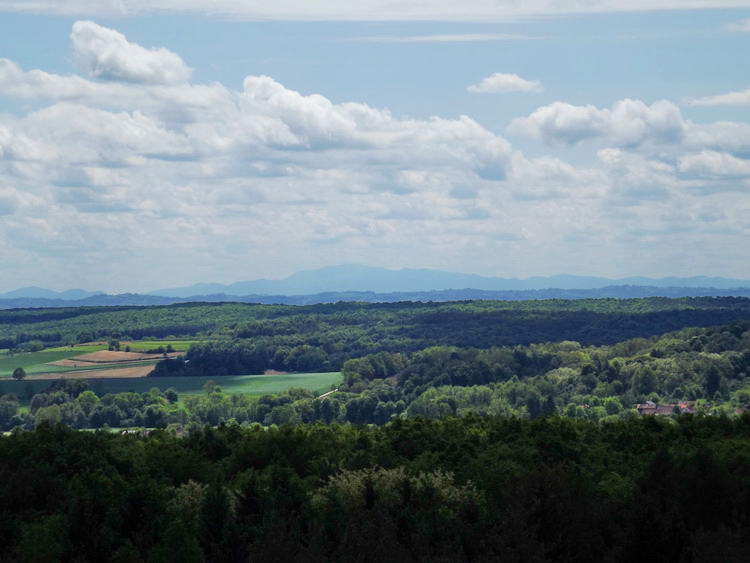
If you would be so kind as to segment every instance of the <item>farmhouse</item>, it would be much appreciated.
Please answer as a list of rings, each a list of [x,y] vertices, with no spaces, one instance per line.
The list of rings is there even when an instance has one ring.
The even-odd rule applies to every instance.
[[[658,404],[648,400],[646,403],[636,404],[635,407],[639,414],[644,415],[651,415],[666,416],[674,414],[695,413],[694,404],[684,401],[676,403]]]

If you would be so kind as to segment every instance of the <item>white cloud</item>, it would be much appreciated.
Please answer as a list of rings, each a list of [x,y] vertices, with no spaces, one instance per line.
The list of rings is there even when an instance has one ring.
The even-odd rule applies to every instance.
[[[698,106],[720,106],[735,105],[739,106],[750,105],[750,88],[745,90],[737,91],[717,95],[695,98],[691,98],[687,100],[689,105]]]
[[[126,47],[107,63],[113,80],[22,69],[12,61],[0,60],[0,96],[20,101],[15,114],[0,113],[0,254],[15,265],[6,286],[45,282],[38,272],[54,272],[59,285],[121,290],[154,289],[149,272],[160,272],[160,285],[281,275],[297,269],[334,263],[361,262],[475,270],[489,256],[500,256],[507,271],[559,272],[568,269],[571,239],[597,264],[617,263],[632,255],[634,244],[680,228],[677,210],[696,224],[680,236],[698,250],[708,246],[699,238],[708,228],[728,231],[721,243],[731,246],[750,212],[736,166],[750,146],[750,124],[724,122],[698,125],[683,119],[673,103],[624,101],[609,109],[569,106],[541,108],[522,121],[522,129],[543,139],[570,144],[589,138],[605,145],[594,165],[573,165],[551,155],[528,157],[470,117],[410,119],[361,103],[336,103],[322,95],[296,92],[269,76],[247,76],[240,90],[167,78],[176,67],[158,57],[135,72],[127,53],[141,61],[142,48],[124,39]],[[98,60],[111,44],[91,42],[90,60]],[[655,251],[643,259],[658,268],[665,256]],[[710,151],[723,154],[714,164],[697,161],[712,158]],[[112,37],[104,27],[96,33]]]
[[[516,74],[506,73],[495,73],[481,80],[478,84],[468,86],[467,91],[474,93],[499,93],[522,92],[543,92],[543,87],[540,81],[533,80],[529,80],[522,78]]]
[[[681,173],[695,176],[713,178],[728,179],[745,178],[750,177],[750,161],[745,159],[741,159],[729,154],[706,150],[696,154],[690,154],[680,157],[679,162],[679,169]]]
[[[298,0],[278,0],[271,2],[258,0],[137,0],[0,0],[0,10],[7,11],[92,17],[133,15],[148,13],[195,13],[222,17],[229,16],[250,20],[343,21],[407,21],[412,20],[435,21],[506,21],[535,16],[558,16],[570,14],[650,11],[659,10],[690,10],[750,7],[750,0],[665,0],[658,2],[651,0],[549,0],[467,0],[459,3],[447,0],[407,0],[396,3],[386,0],[360,0],[356,2],[342,2],[338,0],[320,0],[313,2]]]
[[[625,99],[615,103],[612,108],[598,108],[592,105],[576,106],[567,103],[557,102],[539,108],[527,117],[514,119],[510,124],[509,131],[548,142],[572,145],[591,139],[598,139],[605,143],[620,146],[635,146],[645,142],[668,143],[680,142],[684,134],[685,122],[678,107],[674,103],[664,100],[649,105],[639,100]]]
[[[2,213],[11,218],[0,226],[0,242],[13,241],[9,253],[43,255],[47,261],[74,259],[77,264],[123,247],[144,249],[137,262],[147,261],[148,250],[174,248],[174,261],[181,252],[208,253],[209,260],[220,261],[252,248],[309,246],[311,253],[320,241],[352,248],[373,237],[393,242],[404,233],[395,224],[427,220],[432,222],[472,217],[483,222],[490,214],[469,199],[458,204],[451,194],[457,185],[490,186],[504,179],[510,166],[511,145],[470,118],[420,120],[395,118],[390,112],[359,103],[334,103],[321,95],[303,95],[266,76],[247,76],[240,92],[216,84],[202,85],[173,80],[174,59],[140,57],[145,50],[104,28],[87,24],[99,37],[115,37],[117,56],[103,57],[99,52],[112,53],[110,42],[86,42],[87,53],[93,61],[108,61],[107,72],[119,80],[95,80],[22,69],[12,61],[0,60],[0,96],[34,102],[24,115],[0,115],[0,182]],[[406,197],[410,209],[430,209],[426,219],[403,211]],[[35,204],[19,204],[18,193],[27,194]],[[133,67],[129,56],[149,64]],[[278,225],[295,225],[295,229],[278,229]],[[420,173],[410,176],[401,172],[411,169]]]
[[[750,124],[741,122],[720,121],[712,123],[696,123],[687,121],[685,127],[685,137],[684,142],[686,150],[692,151],[706,149],[742,154],[750,154]]]
[[[179,56],[163,48],[148,49],[127,41],[124,35],[114,30],[100,26],[90,21],[78,21],[73,26],[71,38],[77,58],[93,77],[108,80],[155,84],[171,84],[184,82],[190,79],[191,71]]]

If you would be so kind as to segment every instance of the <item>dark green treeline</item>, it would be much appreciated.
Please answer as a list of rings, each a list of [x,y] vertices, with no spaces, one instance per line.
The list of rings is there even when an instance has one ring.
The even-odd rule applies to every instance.
[[[532,420],[469,417],[438,420],[398,420],[381,427],[315,424],[264,429],[227,426],[194,432],[182,439],[160,430],[147,437],[83,432],[49,426],[0,438],[0,560],[5,561],[109,561],[113,562],[210,561],[519,561],[530,562],[685,561],[748,561],[750,552],[750,419],[684,415],[675,419],[642,419],[601,423],[555,418]]]

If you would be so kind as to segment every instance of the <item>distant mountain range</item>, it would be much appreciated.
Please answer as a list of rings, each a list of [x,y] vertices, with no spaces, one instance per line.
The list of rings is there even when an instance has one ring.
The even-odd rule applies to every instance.
[[[173,297],[127,293],[115,295],[99,294],[77,300],[38,298],[24,298],[0,299],[0,309],[23,308],[51,308],[89,306],[154,306],[193,302],[234,302],[268,304],[305,305],[350,301],[375,303],[408,301],[437,302],[472,300],[529,300],[552,299],[617,298],[619,299],[651,297],[750,297],[750,287],[728,289],[675,287],[633,286],[609,286],[604,288],[584,289],[551,289],[494,291],[470,289],[380,293],[372,292],[328,292],[306,295],[255,295],[237,296],[224,294],[198,295],[186,297]]]
[[[671,277],[654,279],[645,277],[635,277],[612,279],[600,277],[565,275],[520,279],[493,277],[425,269],[405,269],[397,270],[357,265],[342,265],[312,270],[302,271],[280,280],[263,279],[228,284],[205,283],[182,287],[159,289],[148,294],[171,297],[189,297],[199,295],[221,294],[238,296],[257,295],[309,295],[327,292],[361,292],[366,291],[378,293],[409,292],[419,292],[469,288],[488,291],[506,291],[555,289],[592,289],[615,286],[682,287],[728,289],[740,287],[750,287],[750,280],[744,280],[702,276],[686,278]]]
[[[313,270],[302,271],[278,280],[261,279],[230,284],[204,283],[158,290],[145,294],[130,293],[111,295],[101,292],[75,289],[59,292],[37,287],[26,287],[0,295],[0,308],[80,306],[158,305],[196,301],[212,302],[231,301],[260,303],[305,304],[346,301],[384,302],[403,301],[445,301],[475,299],[502,299],[507,300],[565,298],[626,298],[656,296],[673,297],[698,296],[750,296],[750,281],[717,277],[661,278],[634,277],[615,279],[586,276],[563,275],[522,279],[491,277],[427,269],[404,269],[398,270],[356,265],[343,265]]]
[[[0,293],[0,299],[32,298],[39,299],[51,299],[74,300],[79,300],[94,296],[104,294],[100,291],[87,291],[80,289],[72,289],[60,292],[33,286],[29,286],[5,293]]]

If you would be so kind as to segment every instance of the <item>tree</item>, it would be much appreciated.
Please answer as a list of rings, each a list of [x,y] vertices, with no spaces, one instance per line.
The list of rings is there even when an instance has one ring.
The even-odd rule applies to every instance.
[[[164,396],[170,404],[173,404],[177,402],[179,398],[177,390],[172,387],[171,387],[164,391]]]
[[[15,380],[19,381],[24,379],[26,377],[26,373],[24,369],[22,367],[18,367],[13,371],[12,376]]]
[[[721,383],[721,375],[718,369],[712,364],[707,371],[704,376],[704,386],[705,392],[707,397],[713,398],[714,394],[719,390]]]

